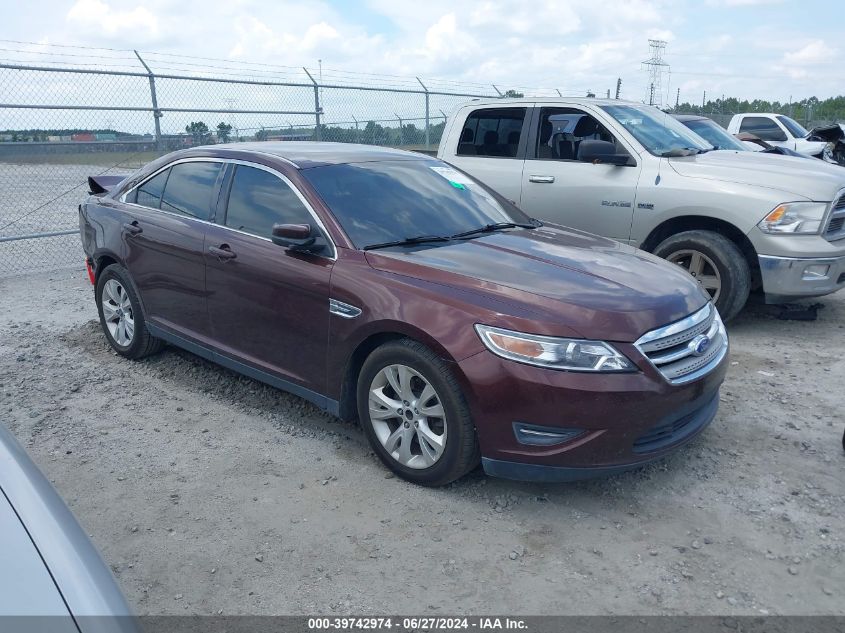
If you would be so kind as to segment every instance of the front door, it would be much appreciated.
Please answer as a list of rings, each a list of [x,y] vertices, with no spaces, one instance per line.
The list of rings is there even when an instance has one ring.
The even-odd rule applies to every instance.
[[[256,165],[231,164],[224,188],[216,225],[208,228],[206,239],[206,286],[208,293],[208,306],[215,346],[229,357],[313,392],[324,393],[329,319],[330,275],[334,261],[330,242],[322,255],[295,253],[270,241],[273,224],[309,224],[316,229],[314,216],[292,184],[279,173]]]
[[[121,205],[125,221],[123,229],[124,260],[131,276],[139,291],[147,319],[152,323],[189,338],[204,341],[210,333],[205,294],[204,240],[213,201],[218,189],[222,163],[193,160],[176,164],[158,173],[126,194]]]
[[[543,107],[535,114],[534,127],[522,177],[521,209],[533,217],[593,233],[625,242],[629,240],[637,187],[641,165],[632,157],[628,166],[589,163],[578,160],[578,150],[583,140],[603,140],[615,143],[618,153],[632,153],[588,112],[577,108]]]

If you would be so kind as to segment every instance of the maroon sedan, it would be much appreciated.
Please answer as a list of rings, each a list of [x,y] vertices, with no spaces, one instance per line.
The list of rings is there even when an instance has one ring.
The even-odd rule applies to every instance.
[[[367,146],[321,143],[266,142],[190,149],[162,157],[119,183],[91,179],[92,196],[80,209],[81,234],[104,334],[118,354],[137,359],[157,351],[166,342],[297,395],[344,419],[358,418],[377,455],[398,475],[421,484],[442,486],[482,464],[488,474],[517,479],[565,481],[615,472],[659,458],[695,436],[716,416],[729,343],[719,315],[697,282],[682,270],[644,252],[610,240],[533,220],[492,190],[445,163],[419,154]]]

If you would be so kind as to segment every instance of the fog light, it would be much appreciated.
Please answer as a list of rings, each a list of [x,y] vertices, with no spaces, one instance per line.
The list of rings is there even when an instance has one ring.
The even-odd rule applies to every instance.
[[[514,422],[513,427],[516,438],[522,444],[540,446],[551,446],[561,444],[572,440],[580,436],[585,433],[585,429],[580,429],[548,427],[534,425],[518,422]]]
[[[803,274],[803,280],[807,280],[809,281],[822,279],[826,278],[830,269],[830,265],[817,264],[819,265],[812,265],[805,267]]]

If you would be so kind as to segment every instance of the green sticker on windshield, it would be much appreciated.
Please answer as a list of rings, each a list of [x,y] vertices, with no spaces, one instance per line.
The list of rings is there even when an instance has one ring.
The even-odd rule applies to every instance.
[[[467,177],[454,169],[444,165],[444,166],[436,165],[438,166],[430,166],[430,169],[448,181],[451,186],[459,190],[467,190],[467,186],[472,184],[472,181]]]

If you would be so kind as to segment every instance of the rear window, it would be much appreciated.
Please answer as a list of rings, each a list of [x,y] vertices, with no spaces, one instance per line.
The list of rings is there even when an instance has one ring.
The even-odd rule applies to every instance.
[[[161,196],[165,186],[170,170],[166,169],[137,187],[126,198],[127,202],[135,203],[139,205],[156,209],[160,208]]]
[[[764,140],[781,141],[786,141],[786,134],[780,128],[775,121],[767,117],[746,117],[742,120],[739,132],[746,132],[754,135]]]
[[[526,108],[501,108],[499,109],[482,109],[472,112],[467,119],[461,134],[457,150],[457,155],[469,155],[507,157],[516,157],[520,142],[526,113]]]
[[[203,220],[208,220],[211,214],[212,193],[221,167],[221,163],[215,162],[187,162],[174,165],[170,170],[170,174],[163,194],[160,208],[165,211]]]

